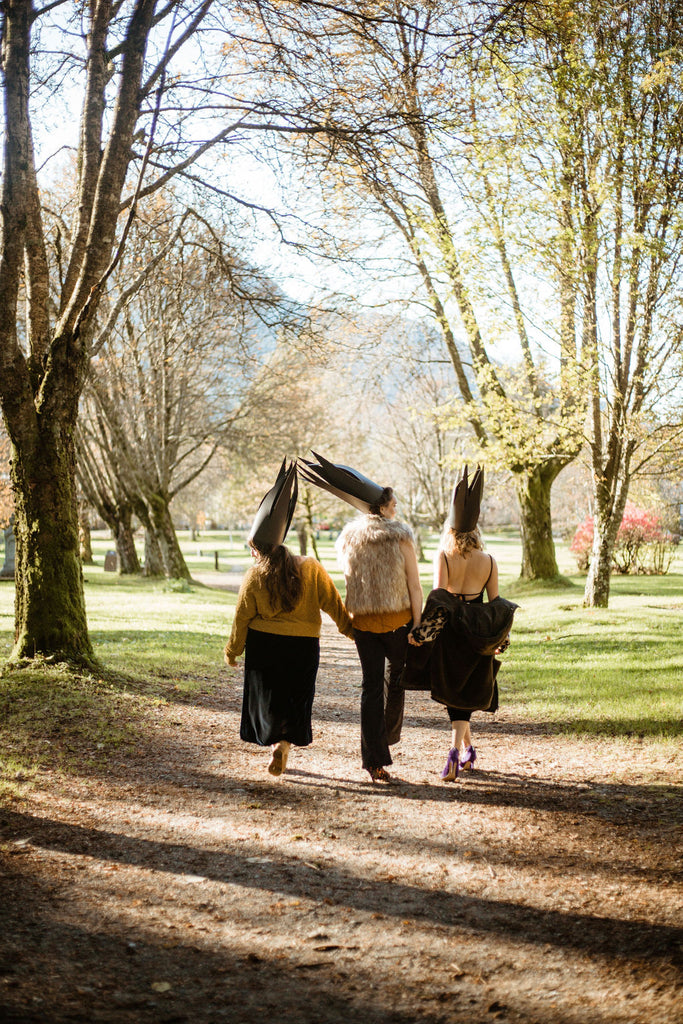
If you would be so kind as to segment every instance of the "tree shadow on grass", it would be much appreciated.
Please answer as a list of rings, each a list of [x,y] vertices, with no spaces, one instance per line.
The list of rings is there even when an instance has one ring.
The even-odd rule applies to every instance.
[[[683,597],[683,575],[679,573],[669,573],[663,576],[628,575],[613,574],[610,581],[610,596],[631,596],[648,597],[654,599],[668,597]]]
[[[669,718],[651,718],[608,716],[596,718],[569,716],[564,720],[546,720],[515,718],[497,719],[493,714],[474,712],[472,722],[475,747],[477,736],[565,737],[620,739],[675,738],[683,735],[683,720],[673,715]],[[436,736],[442,735],[445,744],[450,736],[450,721],[445,709],[437,704],[425,711],[415,708],[407,698],[404,722],[404,737],[412,729],[432,729]],[[333,703],[329,693],[324,693],[325,705],[316,700],[313,713],[314,721],[331,724],[360,724],[360,697],[353,706],[348,703]]]

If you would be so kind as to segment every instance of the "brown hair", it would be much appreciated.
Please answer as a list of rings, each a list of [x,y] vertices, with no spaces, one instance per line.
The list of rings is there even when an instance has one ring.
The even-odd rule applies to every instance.
[[[370,505],[369,508],[369,513],[375,515],[381,515],[381,507],[384,506],[390,502],[394,493],[392,487],[385,487],[382,491],[377,502]]]
[[[458,532],[447,524],[443,531],[441,546],[446,555],[457,555],[462,557],[466,556],[469,552],[476,549],[483,550],[483,544],[480,531],[478,527],[471,531],[463,532]]]
[[[249,544],[257,551],[255,567],[257,577],[264,583],[273,608],[288,612],[293,611],[302,596],[302,582],[300,568],[294,556],[284,545],[257,545],[250,539]]]

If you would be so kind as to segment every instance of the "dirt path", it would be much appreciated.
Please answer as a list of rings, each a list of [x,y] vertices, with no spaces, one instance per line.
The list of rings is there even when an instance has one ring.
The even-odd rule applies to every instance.
[[[266,774],[267,754],[238,740],[240,673],[216,672],[231,683],[182,703],[160,705],[135,757],[110,764],[108,774],[79,778],[68,785],[45,773],[26,805],[0,812],[2,892],[0,907],[0,1019],[8,1022],[167,1022],[253,1024],[266,1020],[296,1024],[483,1024],[494,1021],[534,1024],[676,1024],[683,1021],[681,898],[682,758],[640,757],[637,744],[579,743],[553,736],[504,710],[494,718],[475,716],[477,767],[462,783],[444,784],[438,779],[448,746],[447,716],[423,696],[409,694],[403,741],[395,750],[396,787],[371,786],[358,764],[359,671],[354,647],[329,629],[324,636],[312,748],[294,752],[286,776],[277,780]]]

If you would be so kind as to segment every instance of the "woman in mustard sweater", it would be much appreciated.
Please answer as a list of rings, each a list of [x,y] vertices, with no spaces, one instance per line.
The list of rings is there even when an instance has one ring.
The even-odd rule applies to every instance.
[[[285,770],[291,745],[306,746],[312,742],[311,717],[319,659],[319,640],[321,629],[321,610],[330,615],[342,634],[351,637],[353,633],[349,616],[329,574],[315,559],[293,555],[283,543],[296,503],[296,468],[293,464],[287,471],[283,463],[278,479],[261,504],[248,539],[256,562],[246,573],[238,596],[231,636],[225,648],[225,658],[229,665],[235,666],[237,657],[245,652],[244,687],[240,734],[242,740],[263,746],[272,745],[272,755],[268,770],[272,775],[281,775]]]

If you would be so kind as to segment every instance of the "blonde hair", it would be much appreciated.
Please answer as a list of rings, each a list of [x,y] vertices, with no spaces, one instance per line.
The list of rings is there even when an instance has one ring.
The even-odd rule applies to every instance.
[[[444,527],[442,536],[441,547],[446,555],[459,556],[463,557],[473,550],[483,550],[483,543],[480,531],[478,527],[471,531],[463,532],[458,532],[447,524]]]

